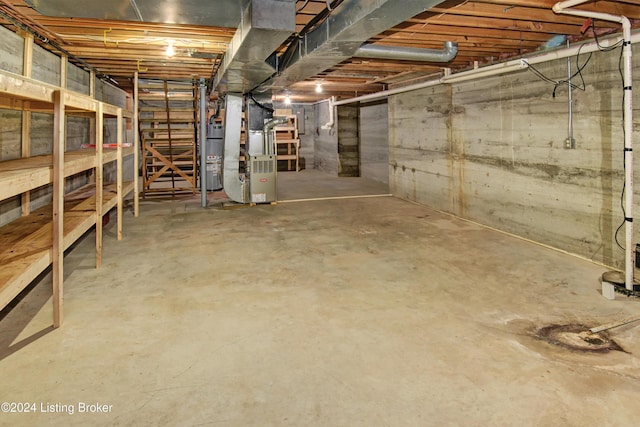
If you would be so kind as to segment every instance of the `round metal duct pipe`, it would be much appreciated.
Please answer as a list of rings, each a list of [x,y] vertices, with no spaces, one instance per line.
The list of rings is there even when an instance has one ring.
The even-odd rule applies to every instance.
[[[362,57],[380,59],[386,59],[430,62],[448,62],[455,58],[458,52],[458,44],[455,42],[448,41],[444,43],[444,49],[440,50],[386,46],[382,45],[364,44],[355,52],[354,57]]]

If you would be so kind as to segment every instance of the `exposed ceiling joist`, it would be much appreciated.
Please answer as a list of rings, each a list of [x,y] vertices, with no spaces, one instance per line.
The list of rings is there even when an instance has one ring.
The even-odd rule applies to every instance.
[[[206,3],[202,9],[202,0],[134,0],[144,21],[141,21],[133,9],[131,0],[88,0],[77,6],[77,0],[0,0],[0,10],[10,11],[41,34],[44,40],[52,40],[73,56],[69,61],[84,66],[77,58],[102,73],[107,74],[124,86],[128,85],[134,72],[148,78],[193,79],[193,78],[210,78],[221,63],[222,55],[230,56],[229,47],[242,16],[239,13],[220,25],[206,18],[216,7],[230,3],[230,7],[246,6],[250,0],[220,0]],[[416,81],[442,70],[443,66],[455,70],[468,69],[477,62],[483,64],[546,49],[561,43],[578,43],[593,36],[592,28],[583,28],[585,21],[581,18],[557,15],[551,9],[556,0],[434,0],[429,10],[420,10],[392,26],[374,30],[365,42],[392,48],[397,47],[441,49],[444,41],[458,42],[458,55],[448,63],[356,58],[348,56],[320,65],[313,72],[298,74],[295,78],[284,78],[277,83],[291,91],[299,92],[300,99],[311,100],[334,95],[353,96],[354,92],[376,91],[388,85]],[[327,4],[326,0],[287,0],[296,10],[290,36],[282,40],[288,43],[296,39],[296,34],[313,20],[322,26]],[[578,7],[594,11],[622,14],[632,19],[633,28],[639,28],[640,0],[594,0]],[[596,33],[603,35],[620,30],[614,23],[595,21]],[[44,8],[64,4],[67,13],[84,15],[71,17],[58,10],[52,17],[42,13]],[[330,13],[327,21],[339,20],[338,7]],[[320,95],[315,92],[315,82],[321,81],[325,89]],[[167,44],[171,41],[175,51],[174,56],[167,56]],[[376,0],[353,1],[361,8]],[[288,46],[284,43],[272,49],[281,54]],[[0,23],[14,30],[18,28],[10,22],[0,20]],[[42,40],[36,39],[43,47],[57,51]],[[174,15],[183,18],[169,19],[173,9]],[[175,15],[175,9],[178,4],[182,11]],[[351,84],[354,90],[344,89]],[[197,17],[193,7],[198,7]]]

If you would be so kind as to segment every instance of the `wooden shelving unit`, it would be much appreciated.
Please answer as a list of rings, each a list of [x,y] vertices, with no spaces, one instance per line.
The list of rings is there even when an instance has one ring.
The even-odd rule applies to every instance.
[[[300,141],[298,133],[297,116],[289,110],[276,110],[275,116],[286,116],[289,122],[275,127],[275,134],[276,152],[278,163],[278,170],[291,171],[299,171],[299,153]]]
[[[96,229],[96,267],[100,267],[102,252],[102,233],[103,215],[113,208],[117,207],[117,237],[122,239],[123,198],[133,191],[135,216],[138,215],[137,161],[138,139],[135,131],[133,147],[124,147],[124,124],[129,120],[133,129],[137,128],[137,118],[133,112],[60,87],[47,84],[19,75],[0,70],[0,107],[26,111],[52,112],[54,117],[53,142],[53,154],[30,157],[0,162],[0,201],[25,194],[39,187],[52,184],[53,199],[51,204],[31,211],[23,209],[23,216],[0,228],[0,310],[11,301],[41,273],[51,265],[53,269],[53,326],[60,327],[63,319],[63,303],[64,251],[95,225]],[[65,125],[67,115],[77,115],[91,118],[95,134],[95,148],[71,151],[65,151],[66,134]],[[65,178],[84,172],[94,172],[95,182],[65,194]],[[117,148],[110,149],[104,148],[103,124],[106,117],[117,119]],[[134,181],[123,181],[123,159],[128,156],[134,157]],[[117,167],[116,182],[104,183],[104,165],[115,161]]]
[[[197,146],[197,127],[198,121],[196,88],[192,82],[169,82],[165,80],[142,80],[138,82],[139,102],[139,128],[142,145],[142,161],[143,195],[152,194],[172,194],[188,192],[195,193],[196,189],[198,169]]]

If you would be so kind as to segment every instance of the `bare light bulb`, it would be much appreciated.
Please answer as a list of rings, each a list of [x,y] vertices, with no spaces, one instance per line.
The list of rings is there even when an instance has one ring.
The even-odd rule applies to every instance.
[[[315,92],[317,93],[321,93],[322,91],[322,85],[321,83],[317,83],[315,88]]]
[[[291,100],[289,95],[287,95],[284,100],[284,102],[286,105],[290,105],[291,104]]]
[[[170,40],[166,49],[166,55],[169,57],[171,57],[175,55],[174,42],[171,40]]]

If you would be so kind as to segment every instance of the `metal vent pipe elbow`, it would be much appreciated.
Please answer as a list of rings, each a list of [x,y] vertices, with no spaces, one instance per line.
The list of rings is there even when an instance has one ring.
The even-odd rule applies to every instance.
[[[288,122],[288,118],[283,116],[278,116],[266,122],[263,128],[263,152],[268,155],[277,153],[276,152],[272,139],[272,135],[271,131],[277,126]]]

